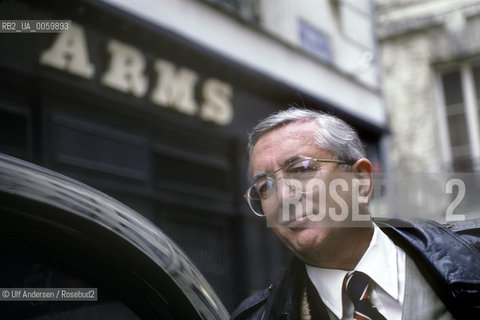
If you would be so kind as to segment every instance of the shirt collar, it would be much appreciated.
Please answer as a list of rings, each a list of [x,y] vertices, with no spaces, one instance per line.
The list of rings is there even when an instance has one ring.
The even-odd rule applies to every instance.
[[[342,291],[343,281],[348,272],[344,270],[320,268],[306,265],[306,269],[310,279],[317,290],[324,304],[336,315],[338,319],[342,318],[343,309],[342,300]]]
[[[394,244],[378,226],[374,225],[374,234],[369,247],[355,268],[355,270],[363,272],[369,276],[377,285],[387,292],[390,296],[396,300],[399,298],[397,274],[398,276],[397,250]]]
[[[357,265],[354,270],[361,271],[371,277],[373,281],[395,299],[398,300],[398,285],[397,276],[392,276],[397,274],[397,261],[396,248],[392,241],[374,224],[374,232],[369,247]],[[318,292],[322,300],[329,309],[341,320],[343,312],[342,292],[343,280],[349,271],[334,269],[329,269],[310,266],[306,265],[307,273]]]

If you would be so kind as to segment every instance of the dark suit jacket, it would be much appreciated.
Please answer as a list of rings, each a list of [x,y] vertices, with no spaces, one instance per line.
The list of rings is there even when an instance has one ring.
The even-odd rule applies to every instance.
[[[427,282],[456,319],[480,319],[480,220],[472,220],[444,225],[431,221],[422,220],[408,221],[392,219],[374,221],[390,237],[395,244],[402,248],[414,262]],[[310,303],[312,319],[329,319],[325,306],[319,297],[317,292],[310,282],[303,263],[294,257],[281,279],[256,295],[246,299],[239,305],[232,315],[232,319],[238,320],[249,319],[300,319],[300,311],[302,295],[306,287],[308,299]]]

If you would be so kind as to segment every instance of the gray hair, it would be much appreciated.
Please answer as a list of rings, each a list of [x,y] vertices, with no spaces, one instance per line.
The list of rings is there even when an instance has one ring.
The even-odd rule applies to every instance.
[[[342,120],[334,116],[318,111],[293,107],[288,109],[272,114],[257,124],[249,134],[248,153],[250,161],[254,146],[263,135],[274,129],[296,121],[314,121],[318,124],[318,128],[314,135],[318,147],[331,152],[336,160],[355,161],[365,157],[365,149],[357,133],[352,127]],[[341,165],[347,167],[349,165]]]

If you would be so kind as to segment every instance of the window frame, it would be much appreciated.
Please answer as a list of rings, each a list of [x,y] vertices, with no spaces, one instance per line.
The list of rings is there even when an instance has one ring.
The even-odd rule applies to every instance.
[[[458,62],[451,63],[435,68],[435,94],[438,106],[438,120],[441,146],[443,159],[448,171],[453,171],[454,165],[454,156],[450,139],[450,129],[448,123],[447,107],[444,97],[444,90],[442,80],[442,76],[448,72],[459,71],[460,75],[463,100],[470,151],[470,155],[472,163],[472,170],[475,172],[480,172],[480,98],[475,91],[473,72],[473,67],[480,67],[480,57],[476,57]]]

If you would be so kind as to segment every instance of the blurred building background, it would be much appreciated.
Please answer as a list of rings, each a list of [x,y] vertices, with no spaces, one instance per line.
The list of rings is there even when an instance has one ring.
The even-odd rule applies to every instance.
[[[2,33],[0,37],[0,151],[46,166],[98,188],[131,206],[159,226],[183,248],[209,280],[230,311],[246,296],[267,286],[288,260],[288,254],[266,228],[264,221],[251,213],[242,196],[248,185],[246,152],[247,132],[263,117],[292,103],[319,109],[338,115],[358,130],[377,171],[386,173],[386,178],[393,184],[412,171],[429,172],[478,171],[480,159],[479,126],[480,68],[478,1],[340,0],[102,0],[45,1],[3,0],[0,4],[0,19],[69,19],[73,24],[67,33]]]
[[[421,174],[429,174],[429,178],[443,174],[447,178],[439,178],[444,181],[454,177],[459,177],[465,182],[466,192],[457,211],[470,216],[478,216],[480,209],[477,195],[480,189],[480,0],[424,0],[420,1],[400,0],[375,0],[377,28],[383,92],[391,137],[387,151],[389,155],[390,177],[404,190],[413,187],[411,183],[400,184],[403,177],[412,176],[418,181]],[[427,202],[432,209],[442,201],[435,192],[428,195],[429,188],[422,187],[428,197],[423,199],[423,208]],[[456,190],[452,194],[452,200],[458,195],[460,200],[461,192]],[[452,201],[447,201],[442,207],[450,205]],[[443,214],[446,210],[436,210]],[[403,179],[410,182],[414,179]]]

